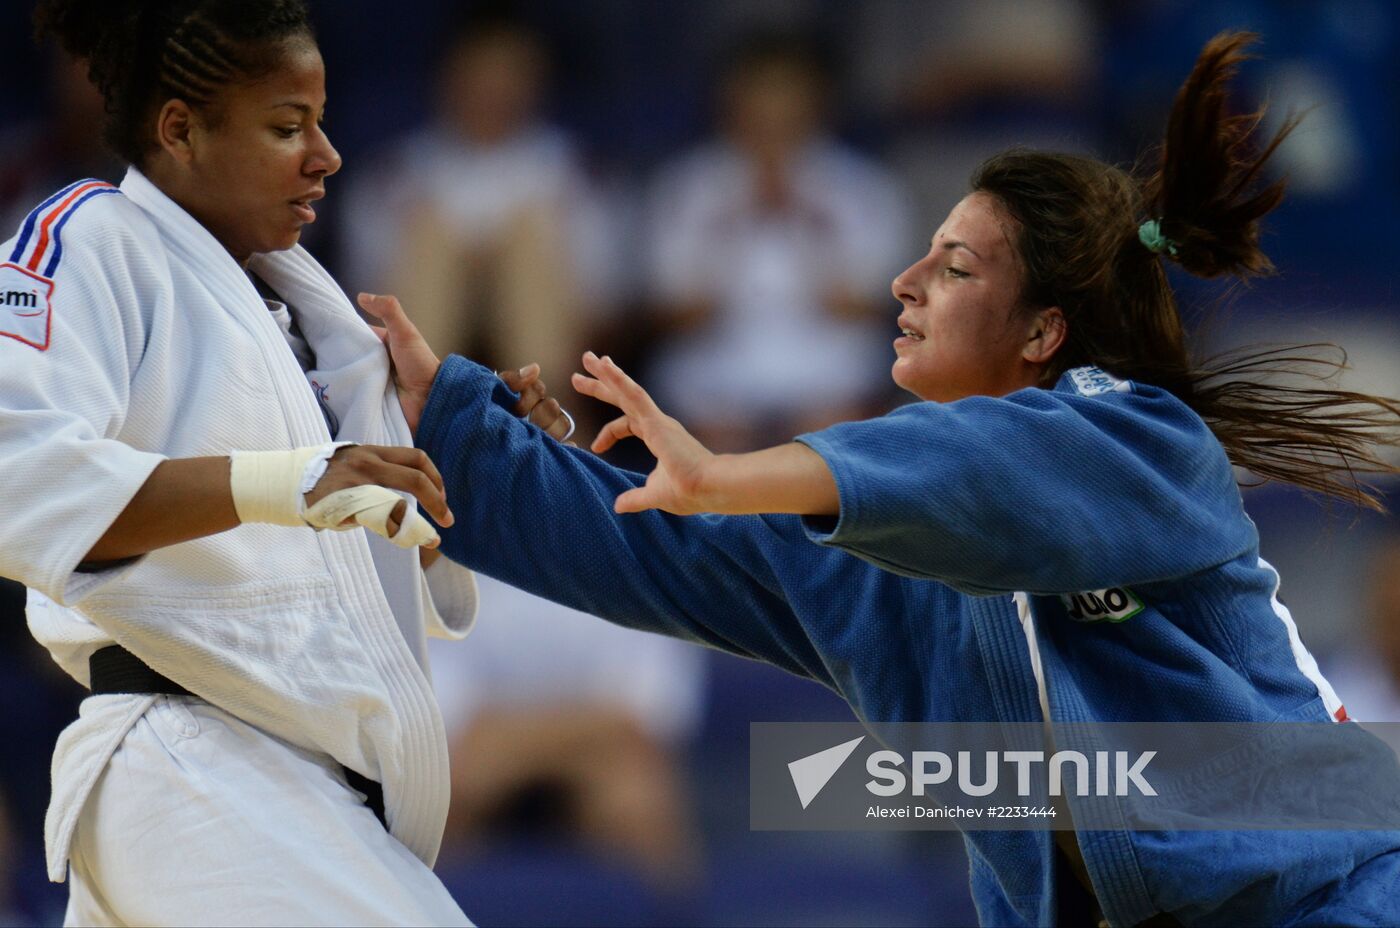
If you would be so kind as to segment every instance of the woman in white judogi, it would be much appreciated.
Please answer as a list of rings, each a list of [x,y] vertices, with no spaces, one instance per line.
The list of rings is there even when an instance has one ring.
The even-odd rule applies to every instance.
[[[325,103],[323,66],[300,0],[42,1],[35,16],[74,55],[85,58],[108,103],[107,139],[133,166],[119,187],[92,181],[70,185],[37,207],[0,251],[0,463],[6,478],[0,510],[0,572],[30,587],[30,628],[66,671],[95,690],[56,748],[46,838],[50,878],[71,877],[70,924],[461,924],[466,918],[431,871],[448,805],[445,737],[425,664],[425,634],[464,635],[476,608],[471,575],[443,561],[422,572],[418,546],[436,546],[436,532],[411,504],[411,495],[442,525],[452,522],[435,469],[414,449],[380,341],[296,239],[340,161],[318,124]],[[366,526],[373,531],[313,532],[308,527]]]

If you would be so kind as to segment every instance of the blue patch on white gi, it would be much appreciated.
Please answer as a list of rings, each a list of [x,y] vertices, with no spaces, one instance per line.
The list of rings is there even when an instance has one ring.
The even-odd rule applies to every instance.
[[[338,435],[340,424],[337,416],[330,406],[327,397],[329,384],[323,385],[313,378],[310,382],[332,438]]]
[[[1084,396],[1094,396],[1109,392],[1119,392],[1126,393],[1133,392],[1132,382],[1120,379],[1095,366],[1087,366],[1071,369],[1068,373],[1077,392]]]

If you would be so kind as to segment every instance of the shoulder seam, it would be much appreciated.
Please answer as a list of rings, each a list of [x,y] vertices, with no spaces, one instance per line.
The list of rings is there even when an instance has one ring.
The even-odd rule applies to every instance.
[[[23,223],[15,245],[7,260],[51,280],[56,272],[62,255],[62,229],[84,203],[99,196],[111,194],[121,194],[121,189],[106,181],[87,179],[67,186],[50,197],[29,213]]]

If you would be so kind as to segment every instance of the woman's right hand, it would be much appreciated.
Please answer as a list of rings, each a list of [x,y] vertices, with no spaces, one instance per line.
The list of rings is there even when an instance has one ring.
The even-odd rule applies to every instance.
[[[426,453],[419,449],[388,446],[354,445],[337,449],[329,461],[326,470],[311,492],[304,494],[308,511],[322,500],[341,490],[371,486],[410,493],[439,526],[450,527],[455,519],[448,506],[442,477]],[[387,517],[388,538],[395,538],[407,514],[407,501],[400,498]],[[355,520],[351,517],[341,521],[342,525],[355,524]],[[436,541],[426,546],[435,547]]]

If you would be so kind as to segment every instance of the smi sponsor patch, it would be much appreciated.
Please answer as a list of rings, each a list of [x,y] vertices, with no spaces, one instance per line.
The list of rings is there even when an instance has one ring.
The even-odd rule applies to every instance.
[[[51,329],[51,298],[54,286],[52,281],[15,264],[6,262],[0,265],[0,335],[14,339],[42,351],[48,349]]]
[[[1080,622],[1122,622],[1138,614],[1145,607],[1142,602],[1129,588],[1119,587],[1063,595],[1059,596],[1070,618]]]

